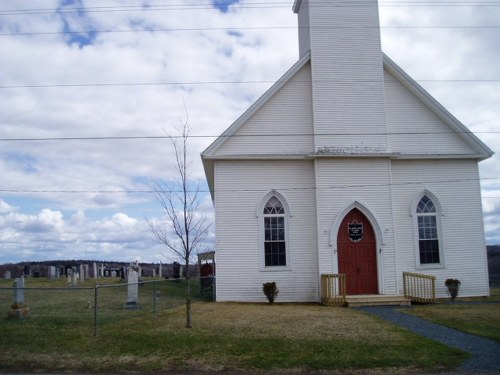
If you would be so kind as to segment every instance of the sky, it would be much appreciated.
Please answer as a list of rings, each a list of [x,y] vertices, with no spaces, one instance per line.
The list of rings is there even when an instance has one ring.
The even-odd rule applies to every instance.
[[[177,134],[175,129],[187,121],[192,131],[189,141],[190,179],[199,182],[202,190],[200,214],[213,219],[213,210],[199,154],[299,59],[297,17],[292,11],[293,0],[260,1],[250,0],[1,0],[0,5],[0,263],[60,259],[76,259],[155,262],[174,260],[159,243],[154,241],[146,220],[164,221],[161,209],[150,191],[152,181],[163,181],[168,184],[176,179],[172,146],[167,136]],[[383,51],[410,75],[497,154],[480,164],[480,171],[487,244],[500,244],[500,38],[500,1],[379,0]],[[214,248],[213,228],[202,250]]]

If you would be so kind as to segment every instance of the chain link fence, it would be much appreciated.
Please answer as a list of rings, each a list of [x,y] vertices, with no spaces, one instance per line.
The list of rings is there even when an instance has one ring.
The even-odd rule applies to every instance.
[[[159,280],[141,281],[135,284],[110,282],[98,284],[92,287],[32,287],[16,288],[0,287],[0,312],[6,319],[38,322],[49,325],[53,328],[68,325],[82,327],[88,327],[89,332],[97,336],[101,330],[126,319],[149,316],[152,320],[162,311],[185,304],[186,280],[159,279]],[[201,285],[199,279],[191,279],[192,301],[213,300],[213,290],[206,288],[208,281],[204,280]]]

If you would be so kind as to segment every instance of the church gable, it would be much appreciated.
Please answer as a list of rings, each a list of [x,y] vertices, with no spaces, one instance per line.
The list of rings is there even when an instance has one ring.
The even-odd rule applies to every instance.
[[[474,135],[462,124],[447,111],[393,62],[385,56],[384,75],[385,102],[389,152],[400,153],[404,155],[441,156],[471,157],[481,159],[491,156],[492,152]]]
[[[279,154],[285,155],[310,154],[313,150],[312,98],[311,89],[311,68],[307,57],[299,61],[296,65],[265,94],[223,134],[221,143],[212,145],[204,154],[212,156],[243,156]]]

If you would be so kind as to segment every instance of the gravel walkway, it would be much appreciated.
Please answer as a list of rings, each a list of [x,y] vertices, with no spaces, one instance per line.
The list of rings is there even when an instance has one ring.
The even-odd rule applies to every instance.
[[[464,373],[479,372],[500,373],[500,344],[492,340],[461,332],[405,313],[397,310],[393,307],[361,307],[357,309],[363,311],[405,328],[412,332],[437,341],[446,345],[471,353],[473,357],[462,364],[458,370]]]

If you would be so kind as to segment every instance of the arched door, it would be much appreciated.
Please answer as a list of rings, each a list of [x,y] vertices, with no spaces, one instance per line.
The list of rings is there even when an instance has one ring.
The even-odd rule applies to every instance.
[[[376,241],[374,231],[372,225],[363,213],[355,207],[345,217],[340,225],[337,240],[338,257],[339,267],[339,273],[346,273],[346,278],[347,294],[351,295],[360,294],[378,294],[378,288]]]

